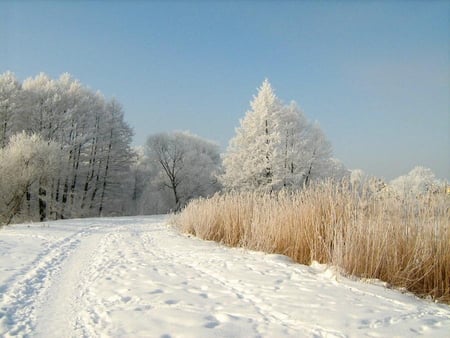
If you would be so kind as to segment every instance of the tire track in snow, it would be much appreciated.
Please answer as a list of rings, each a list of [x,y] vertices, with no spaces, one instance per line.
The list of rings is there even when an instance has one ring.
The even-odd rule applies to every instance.
[[[88,229],[84,229],[79,231],[52,244],[41,253],[37,257],[27,268],[22,270],[23,275],[16,275],[12,277],[16,279],[11,286],[4,289],[0,299],[0,303],[5,304],[0,310],[0,321],[2,324],[0,335],[9,336],[23,336],[32,332],[35,326],[36,316],[36,309],[42,301],[41,297],[46,289],[51,285],[53,277],[60,271],[61,265],[65,260],[76,248],[79,244],[81,239],[88,234]]]
[[[55,277],[51,286],[45,290],[45,301],[44,308],[40,309],[37,321],[35,337],[91,337],[80,315],[85,309],[85,301],[86,291],[89,286],[87,280],[91,271],[91,262],[97,255],[101,255],[99,243],[108,235],[102,231],[91,231],[83,237],[83,240],[64,262],[59,275]],[[91,228],[91,230],[97,230],[97,228]]]

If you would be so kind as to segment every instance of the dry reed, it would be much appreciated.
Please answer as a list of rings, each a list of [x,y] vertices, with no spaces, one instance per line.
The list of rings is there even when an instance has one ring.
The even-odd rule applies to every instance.
[[[314,185],[295,193],[283,192],[275,194],[237,193],[218,194],[208,199],[194,200],[173,220],[183,231],[207,240],[213,240],[231,246],[238,246],[256,250],[287,255],[298,263],[307,264],[316,261],[337,266],[346,274],[364,278],[382,280],[397,288],[403,288],[423,297],[428,297],[450,304],[450,197],[442,193],[401,199],[382,191],[377,193],[370,186],[353,188],[328,182]]]

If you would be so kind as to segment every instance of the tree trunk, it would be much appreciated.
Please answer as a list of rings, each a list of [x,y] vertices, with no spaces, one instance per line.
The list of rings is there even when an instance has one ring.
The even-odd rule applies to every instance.
[[[175,182],[173,180],[172,182],[172,189],[174,194],[175,204],[175,212],[177,212],[180,210],[181,204],[180,206],[180,201],[177,190],[177,186]]]
[[[81,144],[80,144],[77,146],[78,150],[74,159],[74,165],[73,163],[74,173],[73,178],[70,189],[70,204],[73,208],[75,193],[76,186],[77,184],[78,172],[80,159],[81,149]]]
[[[110,157],[112,146],[113,133],[113,129],[111,129],[110,136],[110,140],[109,142],[107,155],[105,167],[105,171],[103,179],[102,191],[100,200],[99,211],[99,216],[101,217],[102,215],[104,199],[107,183],[108,174],[110,162]]]
[[[309,184],[311,172],[312,172],[312,161],[311,163],[308,170],[307,175],[306,173],[305,183],[304,183],[306,187]]]
[[[45,188],[42,186],[42,182],[40,180],[39,185],[38,194],[39,214],[39,218],[41,222],[45,220],[46,220],[47,214],[47,209],[46,196],[47,192]]]
[[[7,142],[6,133],[7,135],[7,121],[6,116],[3,124],[2,141],[2,143],[0,149],[5,147]]]
[[[83,191],[83,195],[81,203],[81,209],[83,210],[85,206],[86,201],[91,182],[94,177],[95,173],[95,166],[97,150],[97,142],[95,137],[93,140],[89,162],[88,171],[85,182]]]

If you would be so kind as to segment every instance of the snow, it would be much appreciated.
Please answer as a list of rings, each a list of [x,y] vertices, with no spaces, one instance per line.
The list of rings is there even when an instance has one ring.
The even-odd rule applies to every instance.
[[[153,216],[73,220],[9,226],[0,230],[0,336],[67,337],[326,337],[410,337],[415,336],[450,337],[450,307],[386,288],[380,283],[366,283],[341,277],[334,269],[315,263],[311,267],[295,264],[285,257],[226,247],[180,234],[167,224],[167,217]]]

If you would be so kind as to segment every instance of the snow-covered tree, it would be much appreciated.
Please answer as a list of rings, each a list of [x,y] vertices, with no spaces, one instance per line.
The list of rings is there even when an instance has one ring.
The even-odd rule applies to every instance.
[[[52,177],[56,172],[60,154],[60,147],[57,143],[45,141],[43,138],[36,134],[28,135],[23,132],[11,137],[7,146],[0,150],[0,223],[4,223],[9,224],[13,218],[20,214],[24,208],[28,209],[33,202],[30,198],[31,192],[36,189],[48,188]],[[30,212],[28,210],[25,214],[29,216]]]
[[[30,216],[35,214],[34,208],[38,209],[39,219],[53,219],[90,216],[122,212],[123,200],[128,198],[127,187],[123,185],[129,172],[133,154],[130,148],[132,131],[124,119],[122,107],[116,100],[107,101],[101,93],[92,91],[66,73],[55,80],[42,73],[33,78],[28,78],[21,85],[10,72],[0,75],[0,148],[6,146],[5,140],[18,132],[25,131],[29,134],[36,134],[49,143],[56,142],[59,146],[60,155],[57,170],[48,183],[41,179],[36,185],[38,189],[31,189],[27,194],[27,200],[39,203],[31,203]]]
[[[0,75],[0,149],[6,146],[7,142],[14,132],[14,122],[13,120],[18,109],[20,101],[20,95],[21,85],[13,73],[9,72]]]
[[[344,179],[350,180],[351,173],[339,159],[333,158],[329,158],[326,164],[325,163],[326,171],[324,172],[324,176],[332,179],[336,181],[341,181]]]
[[[434,174],[431,169],[419,166],[414,167],[408,174],[401,176],[393,180],[389,183],[390,187],[399,195],[403,197],[415,196],[427,193],[436,190],[441,184],[436,178]]]
[[[331,144],[318,124],[319,123],[313,123],[309,128],[307,135],[307,138],[305,146],[302,150],[303,153],[300,162],[303,166],[304,170],[304,184],[308,185],[312,180],[316,180],[324,177],[328,177],[329,166],[333,164],[330,161],[332,154],[332,149]]]
[[[126,190],[132,190],[122,184],[130,172],[130,168],[133,154],[130,146],[133,134],[132,130],[124,120],[124,115],[122,107],[120,103],[113,99],[106,104],[106,114],[104,124],[105,137],[103,147],[103,168],[99,166],[101,188],[100,199],[98,205],[98,214],[103,216],[103,211],[109,209],[110,213],[114,210],[120,214],[126,211],[120,209],[122,202],[121,198]]]
[[[266,191],[278,190],[282,188],[297,189],[313,180],[332,175],[336,170],[336,163],[331,160],[331,146],[317,123],[313,124],[309,122],[295,103],[284,106],[275,94],[267,78],[261,86],[250,104],[251,108],[240,122],[240,127],[237,128],[235,137],[231,139],[227,151],[223,157],[224,173],[219,178],[226,188],[231,190]]]
[[[217,181],[216,176],[220,166],[220,158],[218,146],[211,142],[186,132],[175,132],[173,133],[162,133],[153,135],[148,138],[146,145],[146,154],[153,170],[150,185],[152,188],[149,192],[155,198],[164,200],[163,204],[157,203],[159,211],[166,212],[170,210],[178,211],[182,207],[190,200],[194,198],[208,196],[218,191],[220,187]],[[171,196],[171,202],[167,200],[168,195]]]
[[[301,185],[304,180],[304,166],[301,165],[304,150],[308,139],[309,124],[303,113],[293,100],[291,103],[283,108],[281,118],[278,124],[281,136],[279,145],[280,149],[281,159],[277,163],[277,175],[282,184],[283,187],[297,187]]]
[[[131,187],[130,192],[130,197],[127,204],[127,214],[135,215],[138,214],[145,214],[146,206],[150,201],[143,201],[144,192],[147,188],[148,178],[152,177],[150,169],[150,165],[143,146],[133,147],[134,154],[130,169],[130,175],[126,179],[126,183]]]
[[[362,169],[354,169],[350,171],[350,183],[352,187],[356,187],[361,185],[370,178],[368,176]]]
[[[258,93],[250,104],[251,108],[240,122],[240,127],[236,129],[236,135],[230,142],[227,152],[223,158],[223,162],[225,171],[221,178],[224,185],[229,188],[233,189],[252,190],[270,190],[274,187],[279,185],[279,175],[276,175],[277,169],[282,163],[281,140],[280,125],[282,122],[283,107],[280,101],[275,94],[267,78],[258,90]]]

